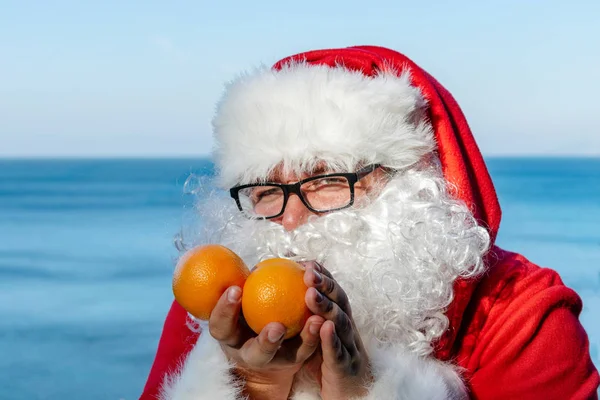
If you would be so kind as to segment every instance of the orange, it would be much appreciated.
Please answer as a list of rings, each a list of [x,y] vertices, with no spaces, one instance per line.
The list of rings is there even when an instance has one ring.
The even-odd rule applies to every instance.
[[[303,281],[304,269],[300,264],[290,260],[279,258],[273,258],[260,262],[247,279],[243,288],[242,303],[243,314],[247,323],[254,332],[259,333],[270,322],[281,322],[287,329],[284,338],[288,339],[300,333],[306,321],[311,314],[305,303],[305,295],[307,288]]]
[[[228,287],[233,286],[243,287],[245,281],[249,274],[249,270],[241,258],[231,250],[221,245],[204,245],[193,248],[182,256],[175,270],[173,278],[173,292],[177,301],[184,309],[197,318],[204,320],[208,320],[219,299]]]

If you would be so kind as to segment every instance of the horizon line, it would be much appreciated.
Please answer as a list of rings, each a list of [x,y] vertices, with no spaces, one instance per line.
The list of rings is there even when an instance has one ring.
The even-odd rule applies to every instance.
[[[88,160],[92,161],[96,160],[100,161],[119,160],[191,160],[213,161],[209,154],[200,154],[196,156],[187,154],[181,155],[95,155],[91,156],[67,155],[18,155],[16,156],[0,154],[0,160],[5,161],[57,161],[61,160],[70,161],[83,161]],[[600,154],[545,154],[533,153],[531,154],[482,154],[484,159],[523,159],[527,158],[532,159],[600,159]]]

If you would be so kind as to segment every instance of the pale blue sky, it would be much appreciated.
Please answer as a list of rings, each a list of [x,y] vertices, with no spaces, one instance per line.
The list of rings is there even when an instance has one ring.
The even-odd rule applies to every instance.
[[[208,154],[212,147],[210,120],[224,83],[240,71],[304,50],[364,44],[388,46],[405,53],[437,78],[454,94],[464,111],[485,155],[528,154],[600,155],[600,1],[400,1],[250,1],[32,1],[0,0],[0,156],[196,156]]]

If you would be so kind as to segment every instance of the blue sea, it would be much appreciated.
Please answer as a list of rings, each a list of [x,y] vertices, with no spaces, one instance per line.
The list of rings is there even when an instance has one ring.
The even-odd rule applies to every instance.
[[[172,270],[177,253],[172,241],[183,223],[191,201],[182,188],[191,172],[199,176],[212,175],[213,169],[209,160],[149,159],[142,160],[0,160],[0,399],[30,400],[37,399],[136,399],[140,393],[151,365],[164,318],[172,299],[170,284]],[[585,302],[581,320],[589,335],[592,355],[596,365],[600,365],[600,159],[560,159],[492,158],[487,161],[500,198],[504,216],[497,242],[504,248],[522,253],[538,264],[556,269],[568,285],[578,291]]]

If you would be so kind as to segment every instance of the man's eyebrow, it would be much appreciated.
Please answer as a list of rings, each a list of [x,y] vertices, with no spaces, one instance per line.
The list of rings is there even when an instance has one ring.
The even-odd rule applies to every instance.
[[[308,178],[309,177],[314,175],[327,174],[335,172],[332,169],[325,165],[320,165],[310,170],[305,172]],[[281,177],[278,175],[269,175],[264,182],[269,182],[276,181]],[[256,183],[259,183],[259,180],[257,180]]]
[[[310,173],[311,175],[327,173],[331,172],[332,170],[326,166],[322,165],[321,166],[315,167]]]
[[[319,165],[310,170],[305,172],[306,176],[305,178],[317,175],[321,175],[334,173],[338,172],[326,165]],[[277,182],[280,178],[279,174],[273,175],[272,174],[263,179],[256,179],[249,184],[258,184],[268,182]]]

